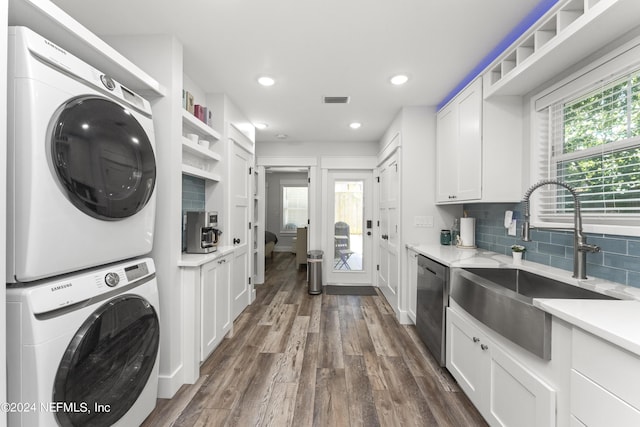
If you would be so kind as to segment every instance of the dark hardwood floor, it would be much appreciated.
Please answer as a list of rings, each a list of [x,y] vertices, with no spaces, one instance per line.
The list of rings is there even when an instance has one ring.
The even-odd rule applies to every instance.
[[[225,339],[201,367],[201,376],[196,384],[183,386],[171,400],[159,399],[157,408],[145,421],[144,426],[455,426],[482,426],[486,424],[446,370],[439,367],[420,341],[413,326],[403,326],[398,323],[390,307],[382,296],[307,295],[306,270],[296,271],[294,255],[287,253],[277,253],[273,260],[267,260],[266,283],[257,287],[257,299],[235,320],[233,337]]]

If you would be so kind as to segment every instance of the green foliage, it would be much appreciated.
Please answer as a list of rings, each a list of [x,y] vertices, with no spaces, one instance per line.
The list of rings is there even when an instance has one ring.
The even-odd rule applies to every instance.
[[[620,213],[640,213],[640,205],[636,200],[640,198],[640,147],[615,147],[609,148],[605,145],[640,137],[640,73],[636,73],[611,83],[599,90],[564,105],[563,116],[563,126],[564,136],[563,153],[574,153],[603,145],[603,152],[594,155],[593,151],[581,158],[557,162],[557,175],[581,192],[581,202],[587,211],[593,209],[599,212]],[[565,192],[562,205],[566,209],[572,208],[573,199]]]

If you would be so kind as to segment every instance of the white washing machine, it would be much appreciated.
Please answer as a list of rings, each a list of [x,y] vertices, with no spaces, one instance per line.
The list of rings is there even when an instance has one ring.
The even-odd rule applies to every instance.
[[[156,405],[158,374],[159,322],[159,305],[154,263],[149,257],[108,266],[95,270],[32,285],[12,285],[7,288],[7,382],[9,426],[139,426]]]
[[[28,282],[147,254],[152,250],[155,214],[155,192],[156,172],[153,123],[149,102],[64,50],[25,27],[9,27],[8,84],[8,244],[7,283]]]

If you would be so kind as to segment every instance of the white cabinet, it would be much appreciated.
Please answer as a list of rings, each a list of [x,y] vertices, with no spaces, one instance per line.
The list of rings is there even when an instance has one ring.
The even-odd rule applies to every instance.
[[[436,199],[438,204],[450,204],[472,201],[500,203],[520,201],[523,193],[522,156],[524,111],[521,96],[506,96],[494,97],[489,100],[483,100],[483,85],[487,85],[487,77],[477,79],[460,93],[441,110],[437,114],[437,131],[436,154],[437,158]]]
[[[556,393],[542,379],[526,368],[478,328],[450,307],[447,311],[447,360],[446,364],[447,368],[458,382],[460,386],[490,425],[545,427],[556,425]]]
[[[640,383],[640,358],[636,355],[587,333],[577,327],[573,329],[572,345],[571,396],[570,402],[572,418],[578,421],[583,425],[590,427],[607,426],[640,426],[640,393],[638,393],[638,383]]]
[[[200,282],[200,361],[203,362],[221,342],[227,332],[231,329],[232,323],[230,305],[230,292],[231,280],[230,273],[231,269],[232,255],[227,255],[219,259],[209,262],[201,267]]]
[[[417,295],[417,280],[418,264],[417,266],[418,253],[411,249],[407,249],[408,254],[407,261],[407,305],[408,315],[415,325],[416,321]]]
[[[482,79],[479,78],[460,93],[442,110],[437,114],[437,190],[436,195],[438,203],[457,202],[481,199],[482,190]]]

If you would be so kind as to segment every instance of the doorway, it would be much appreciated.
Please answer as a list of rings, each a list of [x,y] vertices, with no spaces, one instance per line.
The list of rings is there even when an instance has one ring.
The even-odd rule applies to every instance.
[[[358,171],[329,171],[327,183],[327,205],[326,248],[325,257],[327,276],[327,283],[340,284],[372,284],[372,212],[373,207],[372,192],[372,172]]]

